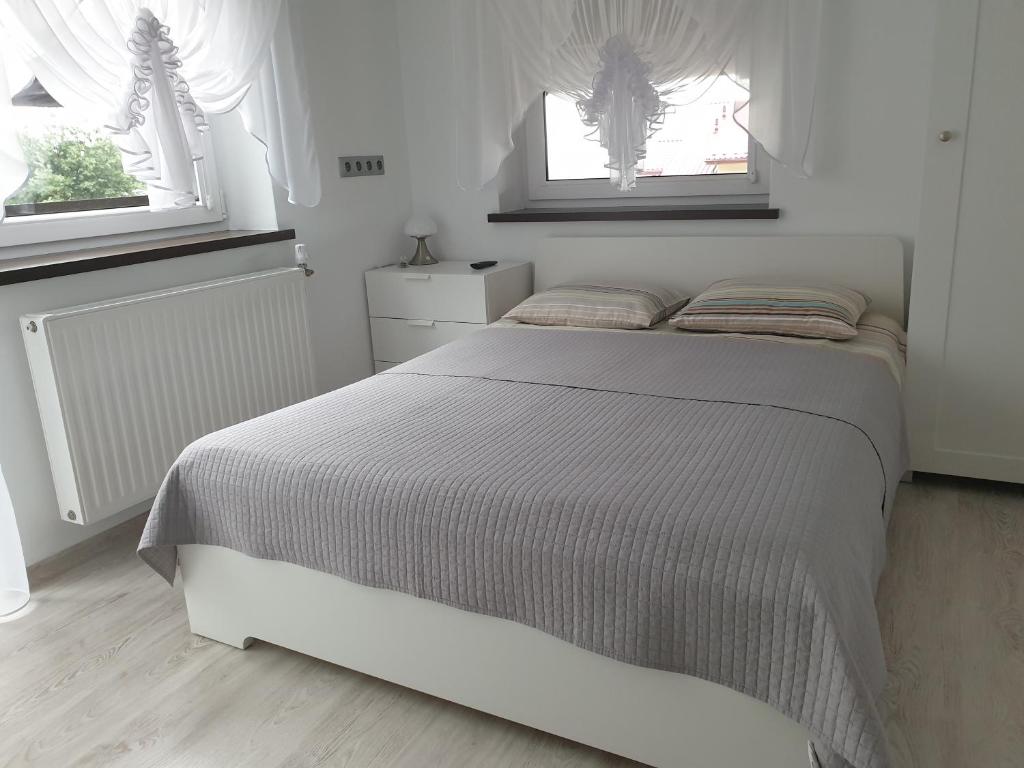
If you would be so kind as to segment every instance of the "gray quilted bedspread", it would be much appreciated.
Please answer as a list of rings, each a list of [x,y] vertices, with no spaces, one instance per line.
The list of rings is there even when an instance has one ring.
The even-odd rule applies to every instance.
[[[206,436],[185,449],[162,485],[140,544],[140,556],[170,582],[174,577],[177,544],[219,545],[529,625],[586,649],[629,663],[695,675],[763,700],[808,728],[823,759],[865,768],[889,764],[878,704],[886,673],[873,597],[884,561],[886,517],[905,466],[901,402],[896,383],[883,363],[847,352],[715,337],[491,328],[348,387]]]

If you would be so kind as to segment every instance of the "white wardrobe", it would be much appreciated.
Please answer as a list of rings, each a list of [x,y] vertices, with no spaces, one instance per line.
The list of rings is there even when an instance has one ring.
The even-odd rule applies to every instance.
[[[931,94],[930,137],[926,155],[922,210],[915,252],[909,322],[907,401],[913,470],[1024,483],[1024,149],[1020,127],[1024,125],[1024,0],[939,0]]]

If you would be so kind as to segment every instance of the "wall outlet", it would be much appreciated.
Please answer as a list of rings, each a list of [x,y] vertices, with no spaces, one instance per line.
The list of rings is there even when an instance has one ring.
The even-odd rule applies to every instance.
[[[383,155],[359,155],[357,156],[347,156],[339,157],[339,170],[341,178],[364,176],[385,175],[385,169]]]

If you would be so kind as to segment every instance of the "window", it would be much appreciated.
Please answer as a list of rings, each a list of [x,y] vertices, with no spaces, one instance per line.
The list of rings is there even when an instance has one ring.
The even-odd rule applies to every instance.
[[[0,226],[0,246],[17,246],[58,240],[113,235],[223,221],[219,193],[209,157],[195,163],[200,194],[195,207],[153,212],[148,209],[149,201],[145,185],[124,171],[120,153],[103,126],[104,116],[67,109],[53,98],[23,64],[7,51],[3,52],[11,93],[15,130],[30,172],[24,185],[4,202],[4,218]]]
[[[119,151],[93,119],[64,108],[49,95],[34,78],[12,98],[15,129],[29,168],[29,176],[23,187],[5,202],[5,216],[13,217],[147,206],[149,201],[144,185],[123,170]]]
[[[629,192],[618,192],[608,181],[607,154],[597,141],[589,137],[593,130],[582,123],[575,102],[559,95],[545,94],[528,118],[527,157],[531,199],[612,198],[766,194],[767,186],[758,176],[757,147],[733,119],[735,109],[746,100],[748,93],[723,75],[694,103],[668,108],[663,126],[647,141],[647,154],[638,173],[637,189]]]

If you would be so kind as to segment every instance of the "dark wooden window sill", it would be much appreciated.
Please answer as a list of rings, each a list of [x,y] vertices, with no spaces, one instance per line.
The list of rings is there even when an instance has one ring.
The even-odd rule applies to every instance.
[[[666,220],[691,221],[696,220],[771,220],[780,218],[780,209],[761,205],[739,204],[696,206],[630,206],[569,208],[565,207],[549,208],[536,207],[488,214],[488,223],[580,222],[585,221],[633,221]]]
[[[59,252],[0,261],[0,286],[151,262],[216,251],[290,240],[296,238],[294,229],[278,230],[233,230],[162,239],[84,250]]]

